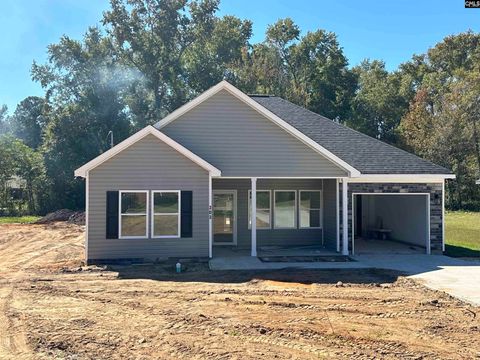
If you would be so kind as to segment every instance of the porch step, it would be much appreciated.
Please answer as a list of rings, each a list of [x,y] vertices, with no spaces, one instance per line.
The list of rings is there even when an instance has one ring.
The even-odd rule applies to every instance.
[[[351,258],[347,256],[341,255],[335,255],[331,256],[265,256],[259,257],[260,261],[268,263],[272,262],[277,263],[295,263],[299,262],[303,263],[308,262],[347,262],[356,261]]]

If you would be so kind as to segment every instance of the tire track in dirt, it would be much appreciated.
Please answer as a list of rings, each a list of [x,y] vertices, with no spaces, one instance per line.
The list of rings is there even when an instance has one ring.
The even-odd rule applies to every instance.
[[[10,313],[11,311],[11,304],[14,294],[15,288],[3,286],[0,289],[0,359],[17,359],[20,357],[23,359],[28,359],[32,358],[32,352],[27,343],[26,333],[23,327],[23,325],[20,319],[13,319]]]
[[[133,303],[116,300],[108,300],[109,306],[119,306],[134,317],[150,316],[155,316],[157,324],[163,329],[157,332],[157,336],[161,338],[166,335],[171,335],[172,331],[183,334],[186,338],[191,337],[200,338],[205,335],[209,328],[216,327],[221,327],[225,333],[230,334],[235,332],[236,325],[222,327],[221,321],[200,315],[168,311],[162,312],[154,311],[151,307],[143,306],[139,303]],[[276,348],[283,343],[283,347],[296,351],[297,356],[307,354],[324,355],[329,352],[309,344],[298,342],[293,342],[289,344],[288,341],[273,342],[261,337],[252,336],[248,337],[243,335],[239,337],[234,336],[235,341],[242,339],[249,339],[254,342],[264,344]],[[182,358],[191,358],[191,354],[197,354],[192,358],[222,358],[203,347],[198,347],[188,343],[184,340],[175,340],[176,347],[171,349],[172,355],[176,355]],[[91,302],[98,302],[103,304],[109,298],[116,299],[112,294],[108,294],[101,298],[86,296],[76,292],[71,292],[65,289],[53,289],[49,285],[46,289],[37,289],[41,291],[53,292],[57,296],[71,297]],[[157,339],[157,345],[166,346],[169,344]],[[231,336],[227,336],[223,341],[227,345]]]
[[[7,233],[2,235],[0,251],[0,274],[4,274],[7,276],[2,276],[3,280],[0,286],[0,359],[34,359],[33,349],[29,346],[25,328],[21,315],[16,313],[12,307],[16,294],[17,286],[23,283],[29,277],[26,273],[30,265],[39,259],[54,251],[59,251],[68,244],[45,243],[39,240],[39,236],[31,231],[14,231],[18,228],[24,228],[24,226],[12,225],[8,225],[1,228]]]

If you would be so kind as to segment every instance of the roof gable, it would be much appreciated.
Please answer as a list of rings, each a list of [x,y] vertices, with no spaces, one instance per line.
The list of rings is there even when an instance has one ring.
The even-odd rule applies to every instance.
[[[326,157],[320,154],[310,147],[225,90],[221,90],[177,119],[163,127],[161,131],[213,165],[222,170],[222,177],[348,177],[349,173]]]
[[[349,173],[351,177],[356,177],[360,176],[360,172],[354,167],[322,146],[266,108],[232,85],[224,80],[218,84],[203,93],[196,98],[174,111],[154,125],[157,129],[161,129],[173,121],[177,119],[222,90],[226,91],[274,123],[282,129],[296,138],[335,164]]]
[[[147,126],[99,156],[75,170],[75,176],[86,177],[88,172],[137,142],[147,136],[151,134],[183,155],[195,163],[209,172],[213,176],[221,176],[221,171],[175,141],[152,126]]]

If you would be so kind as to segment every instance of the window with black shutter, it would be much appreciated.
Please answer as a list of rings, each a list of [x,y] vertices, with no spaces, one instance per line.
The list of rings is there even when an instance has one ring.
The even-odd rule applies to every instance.
[[[181,237],[193,237],[193,214],[192,209],[193,201],[193,195],[192,191],[181,191]]]
[[[107,191],[106,196],[106,239],[118,239],[119,209],[119,191]]]

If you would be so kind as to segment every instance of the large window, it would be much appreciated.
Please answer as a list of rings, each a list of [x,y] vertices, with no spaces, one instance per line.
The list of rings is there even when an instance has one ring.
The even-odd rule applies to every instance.
[[[152,237],[156,238],[175,237],[180,237],[180,191],[152,191]]]
[[[299,203],[300,227],[303,228],[321,228],[322,224],[321,203],[322,203],[321,196],[321,191],[311,190],[300,190],[299,193],[300,200]]]
[[[257,190],[256,195],[257,196],[256,203],[256,223],[257,229],[271,229],[271,192],[268,190]],[[249,195],[248,204],[248,214],[249,228],[251,228],[251,190],[249,190],[248,197]]]
[[[275,205],[274,212],[274,228],[283,228],[285,229],[296,228],[296,191],[286,190],[274,190],[274,201]]]
[[[119,212],[119,238],[148,238],[147,230],[148,198],[148,191],[120,191],[119,194],[120,199],[119,200],[120,205]]]

